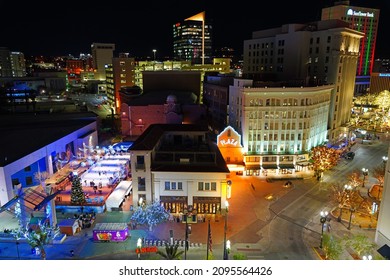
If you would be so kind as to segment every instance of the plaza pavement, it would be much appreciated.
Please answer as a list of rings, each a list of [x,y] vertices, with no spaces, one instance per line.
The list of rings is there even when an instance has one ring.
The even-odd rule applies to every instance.
[[[229,258],[238,253],[248,255],[248,259],[265,259],[264,254],[269,242],[268,228],[277,213],[270,212],[270,205],[290,192],[291,188],[285,188],[285,182],[289,179],[266,181],[266,177],[250,176],[237,176],[232,174],[230,179],[233,181],[232,196],[229,200],[230,205],[227,220],[227,226],[226,239],[231,241],[232,247]],[[138,238],[166,240],[170,240],[170,231],[173,231],[173,239],[180,240],[185,240],[185,224],[177,221],[168,221],[158,225],[150,232],[147,227],[139,227],[131,230],[131,237],[124,242],[99,243],[93,242],[92,235],[93,226],[78,233],[74,236],[69,236],[60,244],[46,245],[47,259],[90,259],[115,260],[138,259],[135,251]],[[212,245],[212,253],[215,259],[222,259],[223,249],[225,216],[218,214],[206,216],[206,221],[191,224],[191,233],[188,240],[190,244],[195,244],[186,252],[186,259],[206,260],[206,250],[208,227],[208,220],[210,222]],[[321,226],[318,215],[313,215],[312,221],[307,224],[302,237],[311,255],[310,259],[320,259],[317,248],[320,241],[321,233]],[[39,259],[39,257],[32,254],[30,246],[22,242],[17,247],[14,241],[0,241],[0,259]],[[132,200],[130,196],[124,204],[124,211],[108,212],[97,214],[95,223],[106,222],[120,222],[129,223],[131,214],[128,209]],[[345,213],[342,222],[337,222],[334,216],[330,223],[331,234],[340,238],[351,234],[352,230],[347,230],[349,214]],[[368,236],[370,240],[374,240],[376,229],[359,227],[359,216],[355,215],[352,224],[353,234],[362,233]],[[313,174],[309,172],[298,174],[303,177],[314,186],[317,182],[313,178]],[[6,213],[0,213],[2,222],[18,222],[12,217]],[[157,256],[153,253],[141,254],[141,259],[156,259]],[[353,255],[345,251],[342,259],[354,259]],[[66,214],[58,213],[58,220],[67,218]],[[294,174],[289,177],[294,184]],[[74,255],[70,254],[73,249]]]

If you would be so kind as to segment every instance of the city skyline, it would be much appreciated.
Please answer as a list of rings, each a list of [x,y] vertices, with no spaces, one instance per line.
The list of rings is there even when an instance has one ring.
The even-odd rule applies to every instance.
[[[157,60],[173,56],[173,46],[172,25],[200,12],[205,10],[207,19],[213,26],[213,50],[228,46],[234,48],[237,56],[241,55],[244,41],[250,39],[253,31],[279,27],[284,24],[295,23],[304,23],[320,20],[321,16],[321,9],[333,5],[334,0],[316,1],[303,0],[291,3],[283,3],[282,7],[279,2],[262,3],[262,8],[254,10],[250,1],[240,2],[240,7],[228,5],[220,1],[207,2],[206,0],[193,2],[172,0],[161,2],[155,1],[116,5],[102,7],[83,2],[71,9],[65,9],[40,6],[34,4],[26,3],[22,8],[18,8],[18,20],[12,20],[2,17],[3,34],[2,47],[6,47],[13,51],[19,51],[29,55],[38,55],[57,56],[70,54],[77,56],[81,53],[90,53],[91,44],[95,42],[112,43],[116,44],[116,52],[127,52],[134,57],[153,57],[155,48]],[[385,44],[385,33],[390,24],[386,19],[390,12],[389,4],[379,0],[371,1],[355,0],[350,2],[350,6],[357,6],[380,9],[380,14],[376,52],[376,58],[390,58],[390,53]],[[11,11],[16,8],[15,3],[3,3],[5,9]],[[310,7],[311,14],[307,9],[300,9],[305,6]]]

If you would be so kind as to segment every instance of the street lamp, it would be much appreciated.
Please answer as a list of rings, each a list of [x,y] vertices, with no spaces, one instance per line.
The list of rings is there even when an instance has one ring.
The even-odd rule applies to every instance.
[[[20,259],[19,246],[20,243],[18,242],[20,241],[16,241],[15,245],[16,244],[17,255],[18,259]]]
[[[140,255],[142,246],[142,240],[143,239],[139,238],[137,240],[138,256],[138,259],[140,259]]]
[[[185,243],[184,258],[186,261],[187,257],[188,243],[188,214],[188,213],[187,209],[184,210],[185,226]]]
[[[368,174],[368,169],[366,168],[362,168],[363,176],[363,184],[362,186],[364,189],[365,185],[365,181],[366,177]]]
[[[231,243],[230,240],[227,240],[226,243],[226,260],[230,259],[229,258],[229,255],[231,247]]]
[[[382,157],[383,161],[383,172],[385,172],[386,168],[387,160],[388,162],[388,157],[386,156],[384,156]]]
[[[350,209],[350,214],[348,228],[346,229],[350,230],[351,228],[352,217],[353,213],[355,210],[351,205],[350,207],[349,211]]]
[[[227,260],[228,259],[227,242],[226,238],[227,230],[228,215],[229,205],[228,201],[226,199],[225,203],[226,211],[225,216],[224,233],[224,241],[223,256],[223,260]]]
[[[368,256],[365,255],[361,257],[363,258],[361,259],[366,260],[372,260],[372,255],[366,255]]]
[[[156,51],[158,50],[154,49],[153,48],[154,61],[156,61]]]
[[[326,211],[321,211],[320,215],[321,215],[320,219],[321,227],[321,233],[320,248],[322,248],[323,241],[324,225],[327,220],[328,212]]]
[[[366,130],[361,130],[360,132],[362,135],[362,145],[364,142],[365,136],[367,132]]]
[[[232,182],[231,180],[228,180],[227,183],[226,198],[229,199],[231,198],[231,194]]]

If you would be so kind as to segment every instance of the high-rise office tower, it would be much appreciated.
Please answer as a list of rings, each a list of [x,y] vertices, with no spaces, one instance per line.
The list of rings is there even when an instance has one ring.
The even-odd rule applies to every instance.
[[[210,23],[206,22],[205,13],[203,12],[173,25],[173,38],[174,60],[186,60],[196,64],[211,63],[212,61],[212,26]],[[202,53],[204,53],[204,56],[202,60]]]
[[[105,65],[110,64],[112,63],[113,53],[115,49],[115,44],[105,43],[93,43],[91,46],[93,60],[95,72],[95,79],[100,80],[104,80],[106,79],[105,74],[106,73],[105,69]]]
[[[328,120],[329,133],[328,140],[336,142],[348,132],[347,126],[351,115],[350,111],[354,92],[355,74],[359,52],[360,40],[364,34],[349,28],[347,22],[340,20],[325,20],[303,24],[290,24],[277,28],[252,32],[252,39],[244,41],[244,77],[256,80],[271,81],[287,81],[292,82],[297,86],[312,86],[328,84],[333,84],[334,88],[330,100],[330,106]]]
[[[321,18],[322,20],[333,19],[339,19],[348,22],[350,26],[350,28],[365,34],[360,43],[359,55],[356,74],[357,78],[356,77],[355,93],[364,93],[370,83],[364,83],[360,82],[365,80],[364,76],[370,76],[374,65],[375,55],[375,46],[376,42],[380,11],[379,9],[362,7],[350,6],[350,1],[337,1],[334,6],[323,8]]]

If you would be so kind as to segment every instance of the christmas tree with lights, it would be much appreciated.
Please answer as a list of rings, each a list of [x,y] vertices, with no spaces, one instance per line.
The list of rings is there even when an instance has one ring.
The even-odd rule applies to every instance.
[[[71,195],[71,204],[80,205],[84,204],[86,202],[85,197],[85,195],[83,191],[81,182],[80,178],[76,175],[74,175],[72,180]]]

